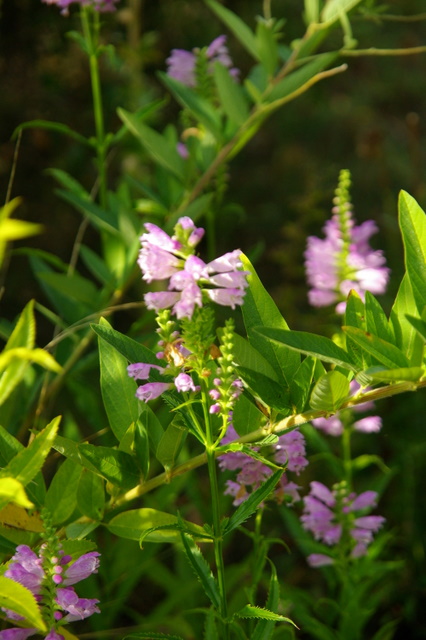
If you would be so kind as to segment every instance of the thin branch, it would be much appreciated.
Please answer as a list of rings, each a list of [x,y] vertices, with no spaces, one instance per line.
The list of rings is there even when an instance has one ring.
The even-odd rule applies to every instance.
[[[360,49],[356,50],[348,49],[344,49],[340,52],[342,56],[348,56],[352,57],[363,56],[392,56],[415,55],[422,53],[426,53],[426,46],[416,46],[418,47],[413,47],[393,49],[381,49],[372,47],[367,49]]]

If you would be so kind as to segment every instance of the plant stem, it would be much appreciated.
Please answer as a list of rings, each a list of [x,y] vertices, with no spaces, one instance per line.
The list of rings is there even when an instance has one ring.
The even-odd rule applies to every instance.
[[[106,144],[104,128],[104,123],[102,97],[98,62],[99,54],[99,37],[100,23],[99,12],[83,7],[81,12],[83,33],[86,44],[89,61],[94,115],[96,135],[97,164],[99,179],[99,200],[103,209],[107,208]]]

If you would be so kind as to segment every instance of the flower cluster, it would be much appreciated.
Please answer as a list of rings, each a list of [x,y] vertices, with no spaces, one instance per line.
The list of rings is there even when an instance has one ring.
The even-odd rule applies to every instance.
[[[96,552],[90,552],[83,555],[73,562],[71,555],[66,555],[59,547],[57,555],[51,555],[51,549],[48,543],[43,543],[38,554],[26,545],[18,545],[4,576],[22,585],[30,590],[48,618],[51,617],[51,627],[46,636],[46,640],[64,640],[64,636],[58,632],[58,628],[65,623],[83,619],[100,612],[97,606],[99,601],[95,599],[79,598],[72,585],[86,578],[98,570],[100,553]],[[0,632],[0,640],[25,640],[29,637],[38,633],[38,629],[14,627]],[[24,619],[12,611],[3,609],[9,621],[18,621]]]
[[[237,506],[249,497],[251,492],[257,489],[272,473],[272,469],[261,461],[251,457],[240,451],[225,453],[219,457],[219,465],[222,471],[229,470],[238,472],[235,480],[227,480],[225,493],[234,497],[233,505]],[[298,474],[309,464],[305,456],[305,438],[298,430],[294,430],[279,437],[278,442],[272,446],[273,452],[271,457],[274,462],[283,465],[287,465],[287,470]],[[275,491],[275,499],[280,502],[287,498],[291,503],[301,500],[297,490],[301,488],[289,480],[284,473]],[[230,423],[225,437],[221,440],[221,444],[227,444],[237,439],[238,435]]]
[[[373,250],[369,245],[369,238],[379,230],[373,220],[368,220],[357,227],[354,222],[351,210],[352,206],[349,201],[350,176],[348,171],[341,171],[339,182],[334,201],[333,216],[324,226],[325,238],[308,237],[305,255],[305,264],[308,283],[311,288],[308,295],[310,304],[316,307],[326,306],[337,303],[336,312],[341,314],[345,311],[347,294],[353,289],[364,299],[365,292],[369,291],[374,294],[381,294],[385,292],[389,276],[389,270],[385,265],[385,259],[382,252]]]
[[[61,10],[62,15],[69,15],[69,8],[72,3],[77,4],[81,6],[89,6],[97,11],[102,12],[112,12],[116,10],[116,5],[120,0],[42,0],[45,4],[54,5],[58,6]]]
[[[341,436],[344,430],[344,424],[338,411],[336,414],[328,418],[322,417],[312,420],[312,424],[318,429],[331,436]],[[351,428],[359,432],[367,433],[380,432],[382,425],[382,421],[380,416],[371,415],[360,419],[352,423]],[[370,401],[351,407],[350,412],[364,412],[374,409],[374,402]],[[350,389],[353,396],[361,387],[354,379],[350,384]]]
[[[360,557],[366,554],[368,544],[372,542],[374,533],[378,531],[386,519],[381,516],[357,516],[356,512],[376,506],[378,494],[373,491],[367,491],[360,494],[348,493],[345,484],[335,485],[331,492],[326,486],[319,482],[313,480],[310,484],[310,494],[304,498],[304,512],[301,518],[302,526],[307,530],[312,532],[316,540],[322,541],[329,546],[343,544],[348,546],[352,558]],[[334,564],[334,559],[331,555],[323,554],[311,554],[307,559],[310,565],[316,567]]]
[[[195,48],[191,51],[180,49],[173,49],[167,61],[167,74],[185,85],[189,87],[196,87],[197,83],[196,70],[197,58],[200,54],[200,50]],[[204,51],[209,71],[211,74],[215,62],[218,62],[230,69],[230,73],[235,77],[239,75],[239,70],[234,68],[226,44],[226,35],[221,35],[214,40]]]
[[[143,274],[143,279],[149,283],[155,280],[169,280],[166,291],[147,293],[144,298],[148,308],[157,311],[171,307],[173,313],[179,319],[192,317],[195,307],[203,307],[203,301],[210,300],[218,304],[234,308],[242,304],[247,284],[246,277],[249,273],[240,270],[242,264],[240,259],[241,253],[238,249],[226,254],[206,264],[194,254],[195,248],[205,233],[202,228],[196,228],[193,221],[188,217],[181,217],[175,227],[175,234],[171,237],[156,225],[146,222],[145,227],[148,233],[144,233],[141,237],[142,248],[139,255],[138,262]]]

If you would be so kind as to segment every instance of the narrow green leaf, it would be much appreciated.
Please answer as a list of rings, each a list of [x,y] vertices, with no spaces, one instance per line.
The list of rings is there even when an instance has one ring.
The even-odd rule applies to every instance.
[[[134,456],[140,470],[143,479],[147,478],[150,466],[150,452],[149,439],[147,431],[143,424],[139,420],[135,423],[132,423],[119,443],[119,449]]]
[[[310,399],[310,405],[312,409],[319,410],[324,410],[328,412],[336,412],[344,401],[348,398],[349,392],[349,382],[346,376],[336,370],[328,372],[322,376],[314,386]]]
[[[355,290],[351,290],[348,296],[344,318],[344,323],[346,326],[350,326],[365,330],[366,328],[365,306],[359,295]],[[346,335],[346,349],[351,358],[359,369],[364,369],[371,365],[371,358],[370,354],[365,352],[357,343],[350,339],[349,335]]]
[[[414,367],[391,369],[375,370],[367,369],[366,374],[374,381],[381,381],[390,383],[392,382],[407,381],[416,382],[420,381],[422,377],[426,375],[426,369],[423,367],[414,366]]]
[[[34,439],[26,448],[21,450],[9,463],[6,468],[2,470],[1,475],[3,477],[9,476],[14,477],[25,486],[34,478],[42,467],[55,439],[61,417],[59,416],[51,421]]]
[[[419,318],[413,316],[407,315],[406,318],[408,322],[412,325],[424,342],[425,340],[426,342],[426,322],[423,320]],[[426,315],[425,313],[422,315]]]
[[[274,565],[271,563],[272,570],[270,579],[268,596],[266,604],[266,609],[275,613],[276,614],[279,603],[279,583]],[[276,621],[263,620],[259,620],[255,628],[254,632],[251,636],[251,640],[270,640],[275,627]]]
[[[199,96],[195,91],[176,80],[165,73],[160,72],[158,74],[162,81],[173,94],[182,107],[188,109],[193,115],[207,130],[211,132],[216,139],[220,140],[222,136],[221,131],[221,124],[219,116],[210,103]]]
[[[236,431],[239,436],[243,436],[259,428],[265,420],[265,416],[259,409],[254,402],[248,399],[245,394],[242,394],[234,406],[233,415],[233,424]]]
[[[277,69],[279,57],[278,52],[278,44],[272,25],[266,21],[258,18],[258,22],[256,32],[256,41],[257,49],[260,61],[269,77],[272,77],[275,73]]]
[[[323,23],[331,24],[336,21],[340,19],[341,14],[349,12],[353,8],[363,0],[327,0],[321,15],[321,19]]]
[[[273,342],[285,345],[291,349],[319,359],[326,362],[331,362],[349,370],[356,371],[356,368],[348,353],[328,338],[307,332],[295,331],[285,331],[267,326],[269,327],[256,327],[255,331]]]
[[[235,361],[237,365],[261,374],[277,382],[279,381],[279,377],[267,359],[260,354],[253,346],[250,342],[237,334],[233,334],[233,353]]]
[[[15,138],[20,131],[31,128],[39,128],[58,132],[72,138],[81,144],[91,146],[91,142],[86,138],[66,125],[61,123],[39,119],[34,120],[23,123],[16,128],[12,135]]]
[[[214,0],[204,0],[209,7],[233,33],[243,46],[255,60],[259,60],[255,35],[251,30],[237,15]]]
[[[225,524],[223,532],[224,536],[239,526],[250,517],[275,488],[285,469],[279,469],[272,474],[260,487],[251,493],[247,500],[240,504],[236,510]]]
[[[263,608],[247,604],[239,611],[235,613],[235,616],[239,618],[254,618],[271,621],[278,622],[286,622],[291,624],[297,628],[294,622],[290,619]]]
[[[409,366],[409,362],[405,355],[395,346],[386,341],[379,338],[373,334],[369,334],[361,330],[354,327],[342,327],[342,330],[353,340],[380,362],[389,368],[404,368]]]
[[[24,347],[17,347],[17,348],[6,350],[0,353],[0,372],[4,371],[13,364],[19,361],[20,363],[25,362],[29,364],[37,364],[48,370],[58,373],[62,372],[62,368],[51,355],[45,350],[40,348],[32,349],[28,349]]]
[[[149,439],[152,444],[152,448],[155,452],[163,436],[164,432],[163,426],[157,417],[152,409],[145,403],[141,403],[140,410],[139,420],[148,435]]]
[[[283,386],[260,373],[252,371],[243,367],[238,367],[238,371],[240,376],[243,380],[250,388],[254,394],[258,396],[267,406],[281,412],[285,413],[291,410],[290,396],[288,388]]]
[[[412,196],[401,190],[399,198],[399,224],[401,229],[404,245],[405,262],[407,271],[412,287],[413,295],[420,315],[426,305],[426,215]]]
[[[94,283],[78,274],[68,275],[51,272],[40,273],[40,278],[50,287],[71,299],[82,303],[96,311],[100,305],[100,293]]]
[[[104,231],[113,236],[120,236],[120,231],[118,228],[117,221],[112,210],[106,211],[87,198],[86,197],[82,197],[71,191],[57,190],[56,193],[64,200],[72,205],[86,217],[87,217],[94,226],[101,231]]]
[[[75,194],[81,198],[86,200],[90,200],[90,195],[88,191],[72,176],[66,172],[60,169],[53,168],[49,169],[45,172],[54,177],[57,182],[67,190]]]
[[[176,177],[182,182],[184,179],[184,161],[179,155],[176,149],[167,141],[165,137],[153,129],[149,127],[132,114],[120,108],[118,111],[118,115],[131,132],[137,137],[146,150],[157,163]]]
[[[78,483],[82,470],[81,465],[70,459],[65,459],[56,472],[46,493],[45,506],[51,516],[52,524],[61,524],[70,518],[76,507],[77,503],[77,491]]]
[[[113,534],[123,538],[139,541],[142,535],[145,531],[159,527],[170,525],[176,527],[172,530],[162,530],[154,531],[145,538],[145,542],[178,542],[180,538],[179,521],[177,516],[151,508],[139,508],[141,509],[128,510],[113,517],[111,521],[106,525]],[[193,523],[183,520],[183,524],[189,531],[206,541],[206,533],[202,527]]]
[[[35,336],[34,301],[30,301],[23,310],[14,329],[13,330],[3,350],[3,354],[10,350],[23,347],[29,349],[33,349],[35,342]],[[4,403],[5,401],[23,378],[29,365],[28,361],[17,360],[9,365],[6,371],[0,375],[0,405]]]
[[[220,609],[221,601],[219,590],[216,580],[214,577],[208,564],[204,558],[199,548],[194,541],[191,536],[185,533],[181,532],[181,538],[187,558],[194,572],[201,584],[205,593],[214,607],[218,610]]]
[[[22,483],[14,478],[8,477],[2,477],[0,480],[0,510],[4,508],[8,504],[12,502],[13,503],[24,508],[29,509],[34,508],[35,505],[29,500],[26,494]]]
[[[372,294],[367,290],[365,297],[366,331],[377,336],[382,339],[392,344],[395,344],[395,340],[391,325],[389,325],[387,318],[380,304]]]
[[[180,416],[175,416],[164,432],[158,444],[155,455],[158,461],[162,464],[166,471],[170,470],[175,464],[178,456],[186,439],[187,431],[182,424]]]
[[[264,287],[247,257],[242,256],[243,268],[251,273],[248,277],[249,287],[246,292],[242,310],[246,329],[250,344],[270,363],[279,382],[283,382],[288,386],[300,364],[300,356],[283,344],[271,343],[254,328],[272,326],[284,332],[288,330],[288,326],[271,297]]]
[[[244,91],[241,87],[231,75],[228,69],[222,63],[215,63],[214,68],[214,77],[221,105],[224,111],[231,121],[237,125],[241,125],[249,118],[249,106]]]
[[[270,104],[276,101],[289,96],[304,85],[316,75],[331,65],[338,57],[338,52],[331,52],[317,55],[314,59],[294,71],[279,82],[274,87],[267,95],[267,99]]]
[[[0,607],[11,610],[24,618],[29,623],[28,627],[34,627],[43,632],[47,630],[38,605],[32,592],[21,584],[3,576],[0,576]]]
[[[106,320],[102,319],[99,324],[92,324],[91,327],[96,334],[111,345],[128,360],[129,363],[136,363],[140,362],[152,364],[158,364],[158,359],[155,354],[148,348],[118,331],[114,330]]]
[[[128,635],[123,638],[123,640],[140,640],[144,639],[149,640],[185,640],[181,636],[171,635],[165,633],[147,632],[139,632],[134,634]]]
[[[101,391],[104,405],[111,429],[119,442],[128,429],[130,425],[138,420],[139,412],[139,402],[135,396],[136,388],[135,381],[128,376],[127,369],[128,361],[114,346],[102,339],[99,339],[100,379]],[[108,330],[110,326],[105,319],[100,319],[100,326],[105,326]]]
[[[292,403],[295,407],[297,412],[300,413],[304,411],[310,393],[312,381],[313,381],[316,362],[314,358],[307,356],[302,362],[290,384],[290,398]]]
[[[81,257],[85,265],[91,273],[101,284],[106,285],[111,284],[114,280],[114,276],[111,272],[106,264],[98,254],[85,245],[81,245],[80,250]]]
[[[87,469],[83,469],[78,485],[77,494],[77,503],[82,514],[94,520],[102,520],[105,504],[105,493],[104,480],[98,475],[92,472]]]
[[[411,365],[415,366],[421,364],[423,351],[423,342],[411,323],[408,321],[407,316],[417,316],[417,308],[412,291],[410,280],[406,272],[402,280],[394,303],[391,311],[390,318],[395,336],[396,345],[400,348],[407,357]]]
[[[109,447],[86,444],[82,444],[77,446],[84,467],[87,460],[90,464],[89,468],[95,468],[99,474],[114,485],[124,489],[130,489],[136,486],[140,481],[140,474],[136,463],[132,456],[121,451]]]

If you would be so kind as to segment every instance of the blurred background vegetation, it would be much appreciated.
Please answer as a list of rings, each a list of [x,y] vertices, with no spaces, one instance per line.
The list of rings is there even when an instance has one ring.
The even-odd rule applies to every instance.
[[[426,54],[415,56],[350,58],[348,71],[313,87],[308,93],[275,114],[231,165],[223,213],[217,220],[218,248],[222,253],[237,246],[254,257],[257,269],[291,327],[331,335],[334,330],[328,310],[314,311],[308,307],[303,263],[306,235],[318,235],[329,213],[339,170],[348,167],[353,177],[352,200],[358,222],[373,218],[381,229],[372,244],[384,250],[394,276],[391,289],[381,302],[388,311],[403,271],[403,253],[397,225],[397,196],[402,187],[426,206],[425,154]],[[3,199],[8,190],[17,144],[10,136],[21,122],[40,118],[61,121],[88,136],[93,130],[90,82],[86,59],[66,32],[78,27],[76,14],[64,19],[57,10],[36,0],[2,0],[0,24],[0,182]],[[392,472],[379,509],[387,516],[389,529],[396,535],[390,558],[406,560],[398,585],[382,605],[391,618],[401,618],[396,640],[426,638],[426,566],[425,562],[426,484],[425,395],[420,393],[388,400],[380,406],[384,422],[383,433],[359,441],[359,448],[382,456]],[[169,50],[207,45],[224,30],[201,0],[122,0],[118,13],[105,16],[105,41],[114,44],[117,53],[103,59],[102,77],[107,129],[114,130],[120,125],[115,109],[120,105],[131,111],[166,93],[155,73],[164,69]],[[68,263],[73,245],[81,220],[78,213],[54,194],[55,182],[46,170],[52,167],[64,169],[90,190],[96,177],[90,153],[62,135],[40,129],[24,130],[18,152],[10,195],[24,198],[18,216],[44,225],[45,233],[25,244],[52,252]],[[426,44],[426,14],[421,21],[409,18],[426,10],[424,0],[388,0],[385,13],[400,19],[358,20],[354,34],[361,47],[400,48]],[[31,297],[47,304],[17,242],[11,260],[4,294],[0,301],[2,316],[12,321]],[[150,171],[140,147],[130,137],[110,160],[109,179],[113,188],[124,175]],[[287,42],[302,34],[301,0],[273,0],[273,14],[286,19]],[[228,0],[223,3],[252,25],[261,8],[261,0]],[[230,35],[228,42],[233,59],[243,78],[252,63]],[[297,556],[282,571],[292,572],[293,582],[302,587],[308,578]],[[177,109],[171,98],[152,125],[162,128],[167,121],[176,117]],[[41,347],[51,339],[51,325],[38,316],[38,342]],[[137,317],[120,314],[117,320],[122,331],[127,331]],[[126,301],[140,299],[142,292],[137,285],[127,293]],[[98,236],[88,228],[84,241],[96,248]],[[359,491],[368,487],[369,476],[378,471],[366,469]],[[321,471],[318,461],[311,472],[319,479]],[[319,574],[309,570],[309,580],[320,580]]]

